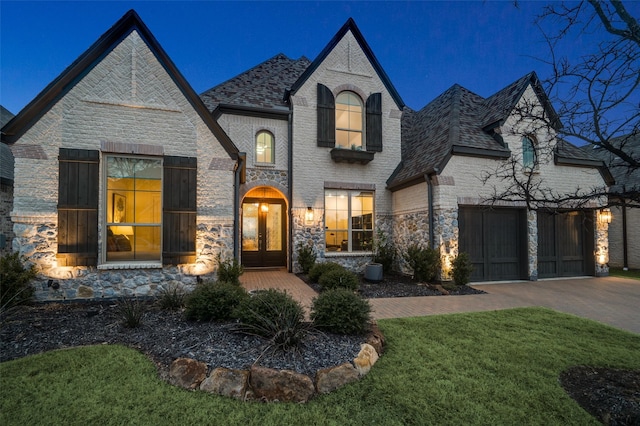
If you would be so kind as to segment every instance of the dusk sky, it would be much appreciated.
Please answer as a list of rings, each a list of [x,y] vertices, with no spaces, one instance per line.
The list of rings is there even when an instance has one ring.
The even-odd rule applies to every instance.
[[[407,106],[418,110],[456,82],[485,98],[534,69],[542,79],[551,69],[535,58],[546,58],[549,50],[533,20],[547,2],[519,0],[517,8],[512,1],[340,2],[225,2],[209,1],[187,2],[154,1],[134,2],[20,2],[1,0],[0,5],[0,103],[15,115],[131,8],[135,9],[195,91],[200,93],[280,53],[292,58],[306,57],[313,60],[349,17],[353,18]],[[571,41],[572,54],[579,54],[581,47],[594,41],[584,36]],[[627,4],[634,16],[640,16],[640,2]]]

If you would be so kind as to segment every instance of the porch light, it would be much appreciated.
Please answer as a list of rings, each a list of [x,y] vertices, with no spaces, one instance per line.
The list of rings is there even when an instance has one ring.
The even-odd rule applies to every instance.
[[[262,203],[261,206],[261,211],[265,213],[267,213],[269,210],[269,205],[265,203]]]
[[[610,208],[606,208],[601,210],[598,213],[598,221],[601,223],[605,223],[610,224],[612,219],[612,214]]]
[[[306,224],[312,224],[314,219],[314,215],[313,208],[308,206],[305,215],[305,220]]]

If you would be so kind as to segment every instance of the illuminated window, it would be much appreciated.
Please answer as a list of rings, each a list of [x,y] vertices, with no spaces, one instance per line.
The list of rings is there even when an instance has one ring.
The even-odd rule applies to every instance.
[[[534,169],[537,165],[537,155],[534,140],[530,137],[526,136],[522,138],[523,162],[524,168],[530,170]]]
[[[326,251],[356,252],[361,251],[370,251],[373,237],[374,197],[373,192],[361,191],[325,190],[325,235]]]
[[[162,242],[161,238],[162,232],[162,179],[163,171],[162,160],[158,159],[133,157],[108,156],[106,160],[106,245],[106,261],[161,261]]]
[[[266,131],[259,131],[256,137],[256,163],[275,163],[274,154],[274,136],[270,132]]]
[[[362,149],[363,134],[363,105],[361,99],[354,92],[342,92],[337,96],[335,105],[336,119],[336,145],[348,149]]]

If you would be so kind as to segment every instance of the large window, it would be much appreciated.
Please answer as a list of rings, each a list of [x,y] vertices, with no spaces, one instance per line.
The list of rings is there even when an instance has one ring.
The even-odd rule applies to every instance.
[[[372,250],[374,206],[374,192],[364,191],[325,190],[325,236],[326,250],[330,252],[334,251],[347,252],[368,251]]]
[[[523,161],[523,165],[526,170],[533,170],[537,165],[537,155],[534,140],[530,137],[526,136],[522,138]]]
[[[162,249],[161,233],[162,215],[162,184],[163,168],[161,159],[133,157],[108,156],[106,160],[106,235],[106,261],[160,261]]]
[[[270,132],[266,131],[259,131],[256,136],[256,163],[275,163],[274,142],[274,136]]]
[[[336,117],[336,145],[349,149],[363,149],[363,105],[359,96],[352,92],[342,92],[337,96],[335,105]]]

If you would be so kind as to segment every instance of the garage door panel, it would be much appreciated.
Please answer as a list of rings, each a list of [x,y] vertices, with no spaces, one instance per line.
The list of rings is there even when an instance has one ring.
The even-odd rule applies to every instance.
[[[473,268],[471,281],[505,280],[520,279],[526,272],[526,263],[523,232],[526,232],[526,224],[523,220],[522,211],[514,209],[503,209],[489,210],[477,208],[461,208],[459,212],[460,250],[469,253]]]

